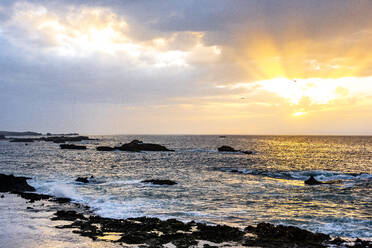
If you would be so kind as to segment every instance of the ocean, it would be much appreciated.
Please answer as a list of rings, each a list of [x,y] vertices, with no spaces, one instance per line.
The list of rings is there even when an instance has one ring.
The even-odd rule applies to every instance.
[[[212,224],[225,224],[242,228],[262,222],[297,226],[309,230],[349,238],[372,238],[372,137],[340,136],[231,136],[221,137],[217,135],[119,135],[117,136],[90,136],[99,140],[79,142],[87,145],[88,150],[61,150],[58,145],[51,142],[38,141],[27,144],[0,141],[0,173],[31,177],[30,184],[36,188],[37,192],[62,197],[68,197],[79,203],[89,205],[95,213],[104,217],[119,218],[149,216],[164,219],[174,218],[184,221],[192,220]],[[135,139],[163,145],[176,151],[172,152],[148,152],[96,151],[95,147],[103,145],[113,146],[129,142]],[[303,183],[312,174],[317,180],[342,180],[342,183],[328,185],[308,186]],[[218,152],[217,148],[223,145],[228,145],[240,150],[253,150],[255,154],[228,153]],[[161,186],[140,182],[147,179],[168,179],[176,181],[177,185]],[[80,176],[95,176],[88,184],[80,183],[74,180]]]

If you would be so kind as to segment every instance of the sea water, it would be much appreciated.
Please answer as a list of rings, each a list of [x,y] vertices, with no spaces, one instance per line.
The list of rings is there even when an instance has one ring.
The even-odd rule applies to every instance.
[[[119,218],[146,216],[158,217],[162,219],[174,218],[185,221],[193,220],[213,224],[224,224],[240,227],[263,222],[296,226],[310,230],[348,238],[372,238],[372,137],[334,136],[231,136],[221,137],[217,135],[203,136],[133,136],[93,136],[99,140],[78,142],[87,145],[88,150],[61,150],[58,145],[50,142],[38,141],[29,144],[0,141],[0,173],[28,176],[34,178],[28,182],[41,193],[51,194],[60,197],[68,197],[77,202],[89,205],[95,213],[104,217]],[[137,153],[116,151],[110,152],[96,151],[95,147],[102,145],[116,146],[134,139],[160,144],[176,151],[172,152],[141,152]],[[335,180],[343,180],[340,184],[312,186],[304,185],[304,181],[311,175],[320,181]],[[179,183],[171,186],[159,186],[140,182],[147,179],[169,179]],[[228,145],[240,150],[253,150],[254,154],[226,153],[218,152],[217,148],[223,145]],[[76,182],[77,176],[95,176],[88,184]]]

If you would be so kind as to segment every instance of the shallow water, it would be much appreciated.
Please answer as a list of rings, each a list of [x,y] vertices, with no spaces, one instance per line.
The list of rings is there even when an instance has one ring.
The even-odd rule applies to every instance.
[[[25,144],[0,141],[0,172],[29,176],[35,179],[29,181],[39,192],[68,197],[91,206],[97,214],[107,217],[119,218],[143,216],[156,216],[164,219],[175,218],[187,221],[192,220],[243,227],[263,221],[279,224],[294,225],[308,229],[345,237],[372,238],[372,137],[274,136],[228,136],[224,138],[213,136],[97,136],[98,141],[87,141],[88,151],[60,150],[58,144],[43,142]],[[177,151],[173,152],[148,152],[134,153],[117,151],[113,152],[98,152],[94,148],[99,145],[117,145],[134,139],[161,144]],[[312,174],[319,180],[332,180],[341,179],[344,183],[333,185],[305,186],[302,182]],[[157,186],[139,182],[143,179],[159,178],[175,180],[179,184],[172,186]],[[222,145],[229,145],[237,149],[254,150],[256,154],[219,153],[216,148]],[[94,175],[94,179],[89,185],[75,182],[76,177]]]

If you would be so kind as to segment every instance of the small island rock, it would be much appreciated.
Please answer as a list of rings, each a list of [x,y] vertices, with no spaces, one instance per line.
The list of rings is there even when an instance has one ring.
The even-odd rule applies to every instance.
[[[62,149],[67,149],[80,150],[84,150],[88,147],[80,145],[68,144],[61,144],[60,147]]]
[[[149,183],[159,185],[173,185],[177,184],[177,182],[169,180],[155,179],[151,179],[149,180],[144,180],[140,182],[145,183]]]
[[[84,183],[88,183],[89,182],[87,177],[78,177],[75,181]]]

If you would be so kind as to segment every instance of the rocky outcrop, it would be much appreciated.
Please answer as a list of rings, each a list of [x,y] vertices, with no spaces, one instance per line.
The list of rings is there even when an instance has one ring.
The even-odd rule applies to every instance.
[[[29,143],[30,142],[34,142],[35,139],[31,138],[14,138],[16,139],[12,139],[8,142],[25,142]]]
[[[149,183],[159,185],[173,185],[177,184],[177,182],[170,180],[155,179],[151,179],[149,180],[144,180],[140,182],[145,183]]]
[[[330,242],[331,239],[329,235],[324,234],[320,233],[313,233],[309,231],[296,227],[290,226],[285,226],[281,225],[275,226],[269,223],[261,223],[256,226],[257,227],[249,226],[245,228],[245,232],[256,234],[257,237],[248,238],[243,244],[247,246],[270,247],[325,247],[325,242]]]
[[[343,182],[342,180],[337,180],[323,181],[319,181],[317,180],[312,176],[311,175],[309,179],[304,181],[305,184],[308,185],[313,185],[330,184],[339,184]]]
[[[237,150],[229,146],[224,145],[224,146],[219,147],[218,150],[220,152],[233,152],[240,153],[249,154],[253,154],[253,151],[247,151],[241,150]]]
[[[129,143],[125,144],[124,144],[119,147],[115,147],[115,149],[122,151],[138,152],[143,151],[175,151],[169,149],[164,146],[156,144],[148,143],[143,143],[142,141],[136,140],[134,140]]]
[[[312,176],[309,176],[311,177],[303,182],[307,185],[318,185],[323,184],[323,183],[317,180]]]
[[[75,181],[77,182],[88,183],[89,181],[87,177],[78,177]]]
[[[116,149],[114,147],[104,146],[100,146],[96,147],[96,150],[99,151],[113,151]]]
[[[3,135],[0,135],[0,140],[3,140],[7,138]]]
[[[62,149],[66,149],[79,150],[83,150],[87,149],[87,147],[82,145],[66,144],[61,144],[60,147]]]
[[[35,188],[31,186],[27,183],[27,179],[31,179],[30,178],[24,177],[16,177],[12,175],[10,175],[0,174],[0,192],[14,192],[12,191],[18,192],[31,191],[35,191]]]

